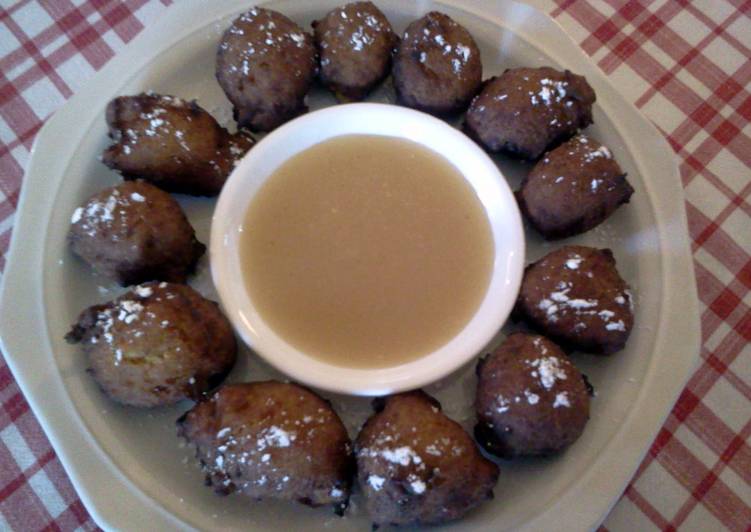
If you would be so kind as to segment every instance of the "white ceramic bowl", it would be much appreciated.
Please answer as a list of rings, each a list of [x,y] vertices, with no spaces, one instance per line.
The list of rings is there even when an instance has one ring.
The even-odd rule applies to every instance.
[[[240,162],[227,181],[218,200],[212,221],[210,248],[211,274],[226,313],[243,340],[260,356],[293,379],[321,389],[356,395],[382,395],[419,387],[444,377],[477,355],[500,329],[511,311],[517,296],[523,272],[525,242],[520,214],[511,190],[495,164],[472,140],[444,122],[429,115],[399,106],[367,103],[356,103],[331,107],[304,115],[280,127],[261,140]],[[486,295],[472,319],[454,338],[440,348],[418,359],[396,366],[374,369],[357,369],[333,365],[311,357],[289,344],[267,325],[253,304],[244,284],[239,255],[240,230],[249,204],[267,178],[284,162],[299,152],[328,139],[347,134],[381,135],[407,139],[421,144],[445,157],[458,168],[478,194],[490,221],[495,249],[492,275]]]

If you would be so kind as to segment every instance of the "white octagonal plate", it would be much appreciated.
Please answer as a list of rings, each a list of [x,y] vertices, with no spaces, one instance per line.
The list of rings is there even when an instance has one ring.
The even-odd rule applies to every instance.
[[[114,297],[122,290],[97,277],[67,250],[65,236],[72,211],[92,193],[120,179],[96,160],[107,143],[104,109],[111,97],[150,89],[197,100],[224,124],[230,124],[230,106],[214,79],[214,54],[220,37],[232,18],[249,7],[246,1],[209,2],[185,0],[167,10],[163,18],[147,29],[48,121],[38,134],[23,186],[3,288],[0,332],[7,361],[89,511],[103,528],[148,530],[223,529],[302,529],[369,530],[358,493],[346,516],[338,519],[327,510],[273,502],[258,503],[235,496],[220,498],[205,487],[190,452],[176,439],[174,422],[191,404],[149,411],[117,406],[106,400],[85,371],[86,363],[78,348],[65,344],[63,336],[82,308]],[[470,30],[481,48],[486,78],[510,67],[552,65],[585,75],[596,91],[595,124],[586,131],[611,148],[636,191],[631,201],[599,228],[565,242],[612,248],[621,272],[637,294],[636,326],[625,350],[608,358],[574,354],[574,360],[596,387],[590,422],[582,438],[562,455],[551,459],[503,462],[495,498],[449,528],[458,530],[557,529],[592,529],[604,518],[634,472],[698,359],[699,327],[695,287],[681,185],[672,151],[657,130],[628,103],[554,21],[535,9],[509,1],[458,0],[428,1],[377,0],[397,31],[433,8],[446,12]],[[443,403],[445,412],[471,430],[474,420],[471,406],[475,384],[473,363],[427,389]],[[342,1],[316,0],[267,2],[305,27]],[[368,399],[323,394],[332,400],[353,437],[369,411]],[[214,199],[179,197],[202,242],[207,242]],[[282,377],[245,350],[229,379],[236,381]],[[514,188],[529,166],[499,156],[494,158]],[[563,243],[545,243],[527,229],[528,260],[535,259]],[[215,297],[205,257],[192,284],[209,297]],[[327,92],[315,88],[309,99],[313,109],[336,103]],[[386,82],[369,101],[393,102],[393,90]]]

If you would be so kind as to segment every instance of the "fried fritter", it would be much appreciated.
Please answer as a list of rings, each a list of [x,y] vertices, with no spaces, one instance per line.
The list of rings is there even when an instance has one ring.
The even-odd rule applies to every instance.
[[[441,413],[439,403],[423,392],[417,391],[390,396],[375,403],[377,412],[365,423],[356,441],[356,451],[359,484],[364,494],[367,509],[375,525],[418,525],[437,524],[460,518],[483,501],[491,498],[498,476],[498,467],[483,457],[472,439],[461,426]]]
[[[216,73],[217,80],[234,107],[234,114],[239,126],[256,131],[269,131],[307,110],[304,100],[316,73],[315,50],[312,37],[287,17],[275,11],[255,7],[236,19],[222,37],[217,54]]]
[[[534,167],[525,179],[516,195],[522,212],[532,225],[547,239],[565,238],[588,231],[603,222],[621,205],[628,202],[633,193],[633,189],[609,149],[598,142],[583,135],[579,135],[546,154]]]
[[[478,442],[491,453],[507,458],[523,455],[548,455],[561,451],[579,438],[589,418],[589,395],[583,377],[560,348],[545,337],[524,333],[509,335],[500,347],[480,361],[477,366],[478,384],[475,403],[478,419],[475,432]]]
[[[587,352],[609,354],[623,349],[632,329],[634,321],[632,296],[628,286],[617,271],[614,257],[609,249],[601,250],[583,246],[565,246],[549,254],[526,268],[514,314],[523,318],[544,335],[567,347]]]
[[[592,107],[597,97],[585,78],[567,71],[561,72],[549,67],[537,68],[519,68],[507,70],[501,75],[488,81],[481,92],[472,102],[466,115],[465,128],[466,132],[491,152],[503,152],[510,155],[535,161],[542,153],[575,134],[578,130],[592,124]]]
[[[225,495],[237,491],[256,499],[270,498],[296,501],[311,506],[332,505],[340,512],[348,502],[354,467],[350,441],[346,429],[329,403],[311,391],[296,384],[268,381],[225,385],[209,398],[199,403],[178,420],[178,434],[195,446],[209,485],[219,494]]]
[[[194,231],[177,202],[167,193],[143,181],[130,181],[98,192],[73,212],[68,239],[72,251],[86,261],[99,273],[118,282],[124,286],[152,280],[160,280],[183,283],[205,250],[205,246],[196,240]]]
[[[236,357],[236,342],[230,325],[215,303],[206,299],[187,285],[150,282],[135,287],[127,293],[108,303],[93,306],[83,311],[66,337],[67,342],[81,344],[88,358],[90,373],[105,393],[112,399],[123,404],[141,407],[152,407],[172,404],[185,398],[196,399],[223,380],[234,364]]]
[[[189,102],[173,96],[145,93],[135,96],[122,96],[114,99],[107,105],[106,118],[109,128],[109,135],[115,142],[103,152],[102,159],[105,165],[120,172],[126,179],[144,179],[166,191],[196,195],[209,196],[217,195],[237,162],[253,146],[253,139],[245,133],[231,134],[217,123],[215,119],[194,101]]]
[[[442,115],[459,112],[465,109],[472,98],[480,88],[482,80],[482,65],[479,48],[467,30],[445,14],[434,11],[411,23],[406,29],[395,58],[393,75],[398,101],[403,105],[431,113]]]
[[[391,67],[392,55],[398,39],[385,15],[370,1],[350,3],[330,11],[322,20],[313,22],[315,43],[320,57],[320,68],[319,75],[321,82],[342,99],[361,100],[380,82],[389,74]]]

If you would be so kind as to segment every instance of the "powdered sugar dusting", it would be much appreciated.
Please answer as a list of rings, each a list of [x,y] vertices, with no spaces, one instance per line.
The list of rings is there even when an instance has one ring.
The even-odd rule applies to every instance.
[[[460,43],[456,45],[456,52],[460,55],[462,60],[466,63],[468,61],[471,54],[471,51],[469,47],[464,45]]]
[[[626,330],[625,323],[621,320],[616,321],[618,322],[611,322],[606,324],[605,328],[609,331],[618,331],[625,332]]]
[[[608,148],[604,146],[601,146],[595,150],[589,150],[584,154],[583,159],[586,162],[591,162],[598,158],[608,159],[612,159],[612,154]]]
[[[151,296],[153,293],[152,287],[140,285],[134,288],[134,292],[140,297],[146,298],[147,297]]]
[[[71,223],[74,224],[78,222],[81,218],[83,213],[83,209],[82,207],[78,207],[73,213],[71,219]]]
[[[416,494],[423,494],[426,490],[426,486],[425,482],[418,478],[414,475],[410,475],[408,478],[412,492]]]
[[[385,478],[375,475],[369,475],[367,482],[375,491],[380,491],[385,483]]]
[[[568,397],[567,392],[561,392],[556,395],[555,400],[553,404],[553,408],[566,407],[571,407]]]
[[[565,81],[552,80],[548,78],[544,78],[540,80],[540,87],[539,91],[530,93],[530,100],[533,105],[541,103],[547,106],[562,101],[566,96],[568,83]]]
[[[567,375],[558,357],[553,356],[543,357],[528,362],[528,365],[534,368],[539,376],[540,383],[545,389],[550,390],[554,385],[557,380],[567,380]]]
[[[577,254],[572,257],[566,260],[566,267],[572,270],[575,270],[579,268],[579,266],[583,260],[583,258]]]
[[[380,454],[387,460],[391,462],[406,466],[412,462],[416,464],[422,463],[421,457],[411,448],[407,446],[403,446],[395,449],[383,449]]]
[[[296,438],[295,433],[291,433],[275,425],[266,428],[259,434],[257,444],[258,450],[263,450],[269,447],[275,447],[280,448],[289,447]]]
[[[499,406],[496,406],[496,413],[504,413],[509,410],[510,406],[510,401],[501,395],[496,398],[496,404]]]
[[[289,36],[292,41],[298,46],[296,47],[302,48],[305,44],[305,37],[303,34],[299,33],[290,33]]]
[[[534,405],[538,403],[540,398],[539,399],[539,395],[536,394],[527,389],[524,389],[524,394],[527,400],[530,405]]]

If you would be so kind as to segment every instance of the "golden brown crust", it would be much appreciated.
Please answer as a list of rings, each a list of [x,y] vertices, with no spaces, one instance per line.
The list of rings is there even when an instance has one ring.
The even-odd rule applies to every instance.
[[[216,73],[217,80],[234,107],[235,117],[239,126],[256,131],[269,131],[307,110],[303,100],[314,78],[316,66],[315,51],[312,37],[287,17],[275,11],[255,7],[236,19],[222,37],[217,54]]]
[[[623,349],[633,326],[633,300],[628,286],[619,274],[611,251],[607,249],[601,250],[583,246],[564,246],[527,267],[515,309],[516,315],[522,317],[535,328],[558,343],[571,348],[587,352],[609,354]]]
[[[466,108],[472,98],[480,88],[482,79],[482,65],[479,48],[467,30],[445,14],[434,11],[411,23],[407,28],[398,48],[394,63],[394,83],[399,102],[404,105],[435,114],[447,114],[459,112]]]
[[[415,525],[438,524],[459,518],[491,496],[498,477],[498,467],[483,457],[472,439],[461,426],[441,413],[439,403],[423,392],[417,391],[390,396],[376,403],[379,411],[368,419],[357,438],[356,445],[359,484],[364,495],[368,512],[375,525]]]
[[[546,239],[564,238],[588,231],[603,222],[621,205],[628,202],[633,190],[609,149],[593,139],[580,134],[549,152],[537,163],[524,180],[517,194],[520,208],[527,219]]]
[[[479,443],[490,452],[506,458],[522,455],[548,455],[561,451],[579,438],[589,418],[589,395],[582,376],[562,350],[550,340],[536,334],[516,333],[511,335],[492,353],[477,364],[478,384],[475,403],[478,419],[475,432]]]
[[[371,2],[367,2],[354,2],[330,11],[323,19],[313,22],[315,44],[320,58],[319,76],[322,83],[339,96],[349,100],[361,100],[390,73],[392,55],[398,39],[385,15]]]
[[[348,434],[338,416],[326,401],[311,391],[296,384],[268,381],[225,385],[208,399],[198,404],[178,421],[178,434],[195,446],[209,485],[220,495],[237,491],[256,499],[270,498],[296,501],[310,506],[333,505],[341,509],[348,502],[354,466]]]
[[[230,324],[220,311],[217,304],[206,299],[186,285],[151,282],[140,285],[113,301],[84,310],[66,337],[70,343],[81,343],[88,358],[90,372],[104,392],[112,399],[122,404],[144,407],[168,405],[186,398],[197,399],[223,379],[234,364],[236,356],[236,342]]]
[[[98,192],[73,213],[68,239],[72,251],[86,261],[99,273],[118,282],[124,286],[154,280],[162,280],[172,282],[183,282],[205,251],[205,246],[196,240],[194,231],[177,202],[167,193],[143,181],[130,181]]]
[[[108,103],[106,114],[110,137],[116,141],[103,152],[102,161],[109,167],[118,171],[127,179],[144,179],[167,191],[197,195],[213,196],[218,194],[237,161],[253,146],[253,139],[245,133],[231,134],[220,126],[213,117],[193,101],[189,102],[172,96],[149,93],[144,93],[136,96],[121,96]]]
[[[575,134],[577,130],[592,124],[592,106],[595,101],[595,93],[584,77],[574,74],[567,70],[562,72],[549,67],[536,68],[519,68],[506,70],[503,74],[487,81],[482,91],[472,102],[466,115],[465,128],[470,135],[491,152],[503,152],[510,155],[531,160],[537,159],[543,152]]]

